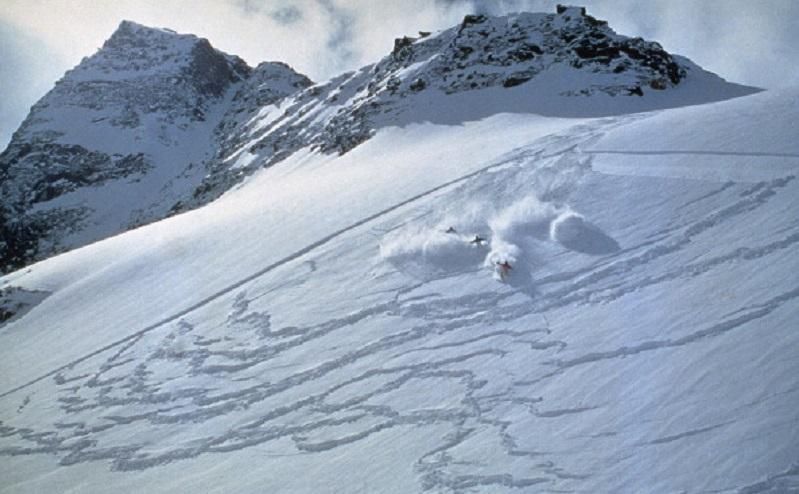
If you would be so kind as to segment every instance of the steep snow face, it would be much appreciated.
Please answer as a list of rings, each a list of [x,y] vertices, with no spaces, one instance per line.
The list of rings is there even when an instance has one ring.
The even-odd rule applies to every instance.
[[[211,205],[39,263],[1,279],[4,289],[50,294],[0,329],[0,456],[1,490],[9,492],[75,491],[336,492],[794,492],[798,484],[799,363],[795,322],[799,316],[799,220],[799,155],[789,129],[798,118],[797,90],[757,94],[725,103],[595,119],[559,119],[506,113],[456,125],[417,123],[384,129],[343,157],[301,152],[255,176]],[[513,268],[502,277],[495,262],[509,261]],[[633,155],[647,166],[628,166]],[[640,173],[658,166],[669,173]],[[712,173],[694,174],[693,163]]]
[[[244,137],[227,149],[197,193],[197,204],[216,198],[243,177],[264,166],[272,165],[299,149],[310,146],[316,152],[344,154],[369,139],[381,128],[427,121],[454,125],[504,112],[531,113],[559,117],[594,117],[703,103],[750,94],[757,89],[729,83],[693,64],[690,60],[667,53],[658,43],[622,36],[580,8],[562,7],[552,14],[525,13],[496,17],[469,14],[460,25],[435,34],[428,33],[396,39],[393,52],[377,63],[309,88],[256,114]]]
[[[214,158],[223,129],[214,131],[233,100],[236,111],[248,98],[274,100],[297,89],[283,79],[293,80],[300,77],[284,65],[275,70],[265,66],[253,71],[241,60],[217,51],[204,39],[146,27],[125,21],[98,52],[70,71],[35,105],[0,159],[0,179],[3,199],[0,211],[0,269],[5,271],[161,218],[169,214],[175,204],[191,194],[207,171],[206,164]],[[236,96],[236,90],[245,85],[250,96]]]

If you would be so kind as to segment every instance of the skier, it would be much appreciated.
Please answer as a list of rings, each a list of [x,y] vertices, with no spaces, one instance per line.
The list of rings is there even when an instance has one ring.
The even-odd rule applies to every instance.
[[[497,271],[499,274],[501,280],[504,280],[509,274],[512,269],[512,267],[507,260],[500,262],[496,261]]]
[[[483,245],[484,241],[485,243],[485,238],[478,236],[480,235],[475,235],[473,240],[470,241],[471,244],[478,245],[478,246]]]

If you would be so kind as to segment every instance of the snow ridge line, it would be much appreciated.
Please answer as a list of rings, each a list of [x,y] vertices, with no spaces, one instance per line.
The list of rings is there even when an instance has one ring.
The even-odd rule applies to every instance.
[[[625,155],[652,155],[656,156],[665,155],[698,155],[721,156],[736,156],[759,157],[794,158],[799,158],[799,154],[791,153],[746,152],[720,151],[684,150],[664,150],[656,151],[634,150],[627,151],[617,150],[585,150],[585,154],[602,154]]]
[[[498,167],[505,166],[507,159],[504,155],[489,165],[429,189],[368,216],[334,232],[279,260],[274,262],[246,277],[204,298],[185,309],[152,324],[134,333],[115,341],[29,381],[1,393],[0,398],[4,398],[12,394],[118,346],[140,337],[164,325],[175,321],[208,304],[287,263],[297,260],[312,251],[321,247],[342,235],[412,203],[449,187],[470,179]],[[532,159],[547,159],[575,151],[577,143],[557,152],[546,155],[533,152]],[[589,137],[594,134],[589,132]]]

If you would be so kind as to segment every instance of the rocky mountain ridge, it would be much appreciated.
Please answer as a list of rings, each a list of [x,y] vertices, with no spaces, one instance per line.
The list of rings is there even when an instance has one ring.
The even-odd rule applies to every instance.
[[[724,99],[752,91],[709,74],[686,59],[668,54],[658,43],[617,35],[606,23],[587,14],[584,8],[558,6],[556,13],[525,13],[494,17],[468,14],[458,26],[436,33],[396,39],[391,53],[376,63],[316,85],[283,63],[266,63],[250,69],[240,58],[215,50],[207,40],[124,21],[102,48],[64,76],[52,91],[36,104],[0,158],[0,184],[5,200],[0,207],[0,269],[8,272],[40,259],[212,201],[258,169],[272,165],[303,148],[320,153],[346,153],[385,127],[424,121],[449,124],[478,119],[492,113],[520,111],[565,116],[598,116]],[[692,84],[708,89],[702,95],[683,88]]]

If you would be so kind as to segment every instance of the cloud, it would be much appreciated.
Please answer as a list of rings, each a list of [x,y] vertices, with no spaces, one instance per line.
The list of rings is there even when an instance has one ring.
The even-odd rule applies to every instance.
[[[242,57],[252,65],[269,60],[285,61],[314,80],[322,80],[375,61],[390,52],[394,38],[420,31],[435,31],[457,24],[466,13],[501,14],[516,11],[554,11],[557,0],[407,0],[400,2],[365,0],[117,0],[108,3],[91,0],[4,0],[0,16],[4,65],[0,77],[4,84],[0,115],[0,138],[18,126],[27,108],[47,90],[61,74],[98,49],[123,19],[205,37],[217,48]],[[706,0],[700,3],[689,0],[581,0],[592,15],[607,20],[618,33],[658,40],[668,50],[685,55],[729,80],[767,87],[799,84],[799,53],[793,49],[796,20],[799,16],[799,2],[784,0],[757,3],[749,0]],[[20,81],[11,81],[13,73]],[[7,63],[12,58],[14,70]]]
[[[288,6],[279,8],[270,12],[270,16],[276,21],[282,24],[289,25],[296,23],[302,19],[302,14],[301,10],[293,6]]]
[[[246,15],[267,15],[280,24],[290,25],[302,20],[303,16],[302,10],[296,6],[289,3],[273,5],[257,0],[235,0],[233,4],[242,10]]]

